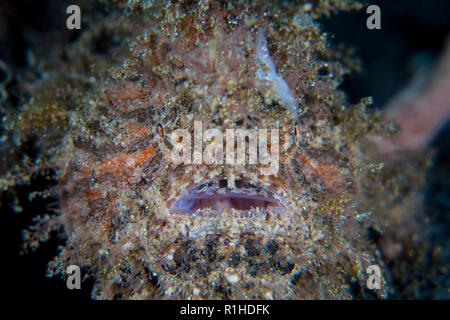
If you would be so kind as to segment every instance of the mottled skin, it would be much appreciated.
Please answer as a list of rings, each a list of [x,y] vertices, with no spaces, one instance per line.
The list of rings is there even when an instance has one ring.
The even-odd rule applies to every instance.
[[[262,3],[225,5],[217,2],[165,4],[154,16],[145,9],[138,37],[130,44],[131,54],[74,102],[79,108],[70,112],[67,127],[49,162],[57,174],[60,214],[40,221],[40,232],[27,234],[31,245],[46,231],[62,227],[68,241],[50,268],[53,273],[64,273],[67,265],[76,264],[84,267],[96,280],[92,297],[104,299],[178,298],[211,299],[337,299],[368,296],[366,268],[372,264],[382,264],[378,251],[367,236],[367,227],[382,228],[378,222],[383,219],[395,194],[387,194],[381,163],[366,136],[383,132],[378,117],[365,109],[366,102],[351,107],[346,103],[343,93],[336,89],[345,69],[311,17],[329,10],[325,4],[317,5],[316,12],[297,14]],[[258,165],[177,165],[172,162],[170,132],[182,127],[192,132],[194,120],[201,120],[204,128],[259,128],[280,130],[280,169],[277,175],[261,176]],[[183,215],[171,212],[170,208],[178,198],[196,188],[229,190],[244,193],[271,193],[283,209],[269,208],[248,216],[239,211],[227,210],[216,216],[204,214]],[[276,100],[276,92],[255,77],[258,64],[253,57],[257,28],[263,28],[278,72],[286,81],[298,99],[298,116],[289,112]],[[389,286],[383,281],[382,289],[373,291],[374,295],[385,296]],[[156,131],[158,122],[164,127],[164,137]],[[299,122],[300,136],[294,135],[294,124]],[[356,285],[360,291],[349,290]]]

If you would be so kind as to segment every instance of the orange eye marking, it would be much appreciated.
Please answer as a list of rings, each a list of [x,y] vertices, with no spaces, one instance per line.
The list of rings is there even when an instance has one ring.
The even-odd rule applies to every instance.
[[[294,128],[294,134],[295,136],[299,136],[300,132],[298,123],[296,121]]]
[[[160,137],[164,137],[164,131],[162,125],[158,123],[157,128],[157,133]]]

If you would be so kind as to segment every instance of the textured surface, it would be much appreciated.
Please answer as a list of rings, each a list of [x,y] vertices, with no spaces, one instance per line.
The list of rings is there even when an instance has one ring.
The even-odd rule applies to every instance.
[[[50,196],[59,199],[55,215],[42,218],[27,236],[27,244],[34,248],[52,230],[58,230],[67,239],[49,272],[64,273],[67,264],[79,264],[95,281],[93,298],[340,298],[386,296],[392,285],[383,280],[383,290],[371,292],[365,288],[366,266],[376,263],[383,267],[386,252],[396,255],[396,238],[420,241],[403,237],[401,232],[389,235],[401,225],[407,235],[418,227],[412,218],[421,199],[415,192],[423,184],[426,155],[390,163],[378,155],[368,136],[391,133],[377,114],[366,107],[370,98],[351,106],[337,88],[348,68],[356,67],[354,60],[331,47],[313,19],[343,5],[336,1],[333,5],[299,6],[290,10],[259,3],[254,6],[237,2],[232,6],[214,2],[182,3],[142,10],[136,1],[130,17],[113,8],[101,25],[92,20],[87,31],[65,51],[66,59],[45,60],[36,68],[43,77],[35,81],[23,80],[30,98],[18,111],[9,111],[4,120],[4,136],[2,167],[2,188],[7,191],[40,173],[52,175],[57,184],[38,193],[38,197]],[[263,176],[255,165],[175,165],[171,159],[170,133],[179,127],[194,131],[194,120],[201,120],[204,128],[278,128],[280,132],[280,170],[276,176]],[[263,208],[249,214],[225,209],[218,215],[196,214],[186,215],[174,214],[170,209],[177,199],[198,189],[273,197],[282,208]],[[268,40],[268,48],[278,72],[298,99],[299,119],[277,98],[277,94],[256,76],[259,65],[254,57],[257,29],[262,27]],[[93,39],[103,37],[106,48],[92,47]],[[386,234],[384,242],[375,245],[372,234]],[[24,158],[27,144],[39,150]],[[293,134],[296,120],[300,125],[300,136]],[[165,135],[158,134],[158,124],[162,125]]]

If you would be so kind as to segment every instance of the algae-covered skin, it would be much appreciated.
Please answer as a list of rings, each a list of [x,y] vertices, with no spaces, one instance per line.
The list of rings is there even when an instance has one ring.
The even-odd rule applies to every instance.
[[[351,57],[331,48],[315,19],[332,11],[362,8],[357,2],[337,1],[299,1],[291,7],[278,6],[262,1],[251,2],[189,1],[115,3],[109,18],[101,22],[90,21],[80,39],[67,50],[66,61],[48,61],[40,65],[44,77],[30,85],[31,98],[16,112],[9,112],[4,119],[1,187],[5,192],[37,173],[53,173],[58,185],[39,194],[57,197],[60,205],[55,213],[42,218],[24,234],[27,248],[35,248],[52,230],[58,230],[67,241],[49,268],[50,275],[65,274],[68,265],[78,265],[96,280],[91,297],[101,299],[191,298],[196,299],[345,299],[388,295],[389,283],[382,278],[381,289],[369,290],[366,286],[368,265],[383,265],[380,249],[372,243],[367,232],[369,227],[381,233],[390,228],[389,213],[422,183],[422,171],[414,165],[407,167],[383,162],[369,138],[376,135],[389,135],[392,131],[377,113],[366,108],[371,99],[364,99],[359,105],[350,105],[337,87],[346,72],[358,65]],[[171,134],[180,129],[193,140],[200,123],[203,131],[217,129],[225,134],[227,129],[266,129],[279,135],[279,160],[275,171],[265,175],[260,164],[237,164],[177,163],[173,158],[174,141]],[[115,41],[114,57],[100,58],[90,54],[89,38],[106,31]],[[36,159],[22,159],[20,146],[31,137],[41,152]],[[271,135],[269,148],[276,144]]]

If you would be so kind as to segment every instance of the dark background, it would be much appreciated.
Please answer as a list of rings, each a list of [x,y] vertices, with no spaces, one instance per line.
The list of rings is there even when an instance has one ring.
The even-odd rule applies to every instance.
[[[382,30],[370,30],[366,28],[366,12],[342,13],[321,21],[324,30],[330,34],[332,43],[337,44],[341,43],[355,48],[364,65],[361,73],[347,76],[341,87],[346,91],[351,102],[358,102],[362,97],[373,96],[375,107],[381,108],[397,93],[408,84],[417,71],[432,68],[443,47],[445,39],[450,35],[450,0],[375,0],[370,3],[380,5],[382,17]],[[0,208],[2,217],[1,229],[3,238],[2,261],[3,292],[7,291],[10,297],[20,299],[27,298],[52,301],[70,298],[89,299],[92,286],[91,281],[83,282],[81,290],[68,290],[63,279],[45,277],[47,263],[57,255],[57,245],[63,243],[53,237],[35,252],[20,256],[22,230],[29,226],[36,215],[45,213],[46,206],[51,204],[54,199],[43,200],[39,198],[32,202],[27,200],[28,192],[39,186],[43,188],[52,183],[40,177],[35,177],[31,187],[24,187],[19,190],[19,199],[24,211],[16,214],[12,209],[15,200],[9,195],[2,195]],[[45,54],[41,47],[59,45],[78,40],[80,31],[68,31],[65,27],[67,1],[40,1],[12,0],[0,2],[0,60],[6,63],[11,73],[21,72],[28,67],[27,52],[29,48]],[[450,125],[447,125],[435,139],[432,146],[437,149],[433,165],[429,170],[426,189],[426,214],[430,216],[431,221],[430,242],[445,247],[449,244],[450,180]],[[448,293],[443,284],[443,288],[425,287],[420,294],[423,299],[449,299]],[[402,294],[402,284],[399,283],[394,294],[390,298],[409,298]],[[98,45],[99,51],[105,45],[100,38]],[[19,97],[16,97],[13,107],[20,105]],[[5,74],[0,67],[0,84]],[[11,87],[10,95],[14,98],[14,88]],[[446,252],[447,262],[450,261],[450,253]],[[104,10],[100,7],[89,10]],[[76,4],[77,0],[69,3]]]

